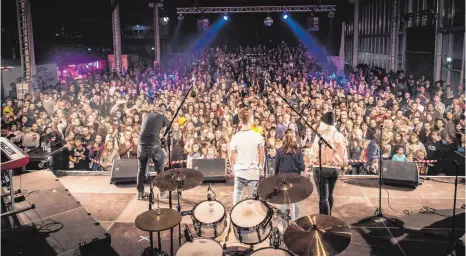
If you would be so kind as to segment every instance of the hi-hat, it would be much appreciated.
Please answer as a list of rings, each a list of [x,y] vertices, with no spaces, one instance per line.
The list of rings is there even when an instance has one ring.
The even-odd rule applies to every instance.
[[[350,229],[344,222],[337,218],[331,216],[316,214],[302,217],[290,224],[285,231],[284,236],[284,242],[288,250],[289,250],[294,254],[300,256],[332,256],[340,253],[347,248],[351,240],[352,235]]]
[[[285,173],[281,174],[278,174],[268,178],[260,182],[258,188],[258,194],[260,198],[267,202],[277,204],[287,204],[296,203],[301,201],[305,199],[311,195],[313,190],[313,186],[310,180],[296,173]]]
[[[166,230],[175,226],[181,222],[181,214],[175,210],[167,208],[162,208],[158,209],[155,209],[147,211],[141,214],[136,218],[135,223],[136,227],[144,231],[150,232],[154,232]]]
[[[203,182],[204,178],[203,174],[198,170],[183,168],[174,168],[176,169],[171,169],[163,172],[156,176],[154,180],[155,186],[157,186],[160,190],[165,191],[181,191],[188,190],[194,188],[198,186]]]

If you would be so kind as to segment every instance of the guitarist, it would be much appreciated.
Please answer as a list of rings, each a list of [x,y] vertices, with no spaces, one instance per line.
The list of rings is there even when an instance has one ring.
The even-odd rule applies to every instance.
[[[147,113],[143,115],[141,129],[139,136],[139,142],[137,151],[138,161],[138,176],[137,180],[138,200],[142,200],[144,197],[144,184],[146,177],[147,161],[148,163],[149,158],[153,160],[156,172],[162,172],[164,167],[164,159],[165,155],[161,144],[160,133],[163,127],[167,127],[170,123],[164,114],[164,110],[163,105],[157,108],[155,113]]]

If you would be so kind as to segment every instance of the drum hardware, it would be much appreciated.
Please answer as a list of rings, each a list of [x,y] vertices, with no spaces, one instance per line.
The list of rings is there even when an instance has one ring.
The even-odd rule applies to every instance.
[[[207,200],[210,201],[215,200],[216,198],[216,194],[211,187],[211,185],[209,182],[207,193]]]
[[[192,242],[193,240],[193,236],[187,224],[185,224],[185,231],[184,229],[185,240],[188,242]]]
[[[191,216],[192,214],[192,210],[188,210],[190,211],[183,211],[179,212],[181,213],[181,216]]]
[[[176,192],[178,196],[176,210],[181,213],[181,199],[182,191],[188,190],[194,188],[198,186],[203,182],[204,178],[203,174],[199,171],[193,169],[181,168],[175,168],[163,172],[158,175],[155,179],[155,184],[160,190],[164,190],[170,191],[170,196],[172,192]],[[179,245],[181,245],[182,236],[181,231],[181,226],[182,225],[178,224],[178,237]]]
[[[337,218],[326,215],[316,214],[302,217],[290,224],[285,231],[284,236],[284,242],[288,250],[294,254],[300,256],[329,256],[338,254],[347,248],[351,240],[352,235],[350,229],[344,222]]]
[[[276,248],[276,249],[280,247],[281,243],[281,236],[279,231],[278,228],[273,228],[271,233],[269,237],[270,242],[270,246]]]

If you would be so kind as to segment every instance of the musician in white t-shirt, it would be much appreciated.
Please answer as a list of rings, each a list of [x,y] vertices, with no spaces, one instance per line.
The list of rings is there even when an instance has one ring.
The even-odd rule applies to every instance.
[[[257,187],[259,179],[263,174],[263,170],[265,157],[264,148],[264,138],[259,133],[252,130],[251,126],[253,123],[252,115],[248,109],[244,108],[239,111],[238,116],[240,123],[240,129],[232,138],[230,145],[231,150],[230,159],[232,170],[232,174],[234,177],[234,205],[242,199],[244,185],[248,190],[248,197],[252,198],[253,194]]]

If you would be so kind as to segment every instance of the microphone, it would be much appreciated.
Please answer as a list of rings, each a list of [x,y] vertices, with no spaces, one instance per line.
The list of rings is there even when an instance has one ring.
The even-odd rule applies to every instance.
[[[193,237],[191,232],[186,223],[185,226],[184,232],[185,240],[188,242],[193,242]]]
[[[210,182],[207,190],[207,200],[210,201],[212,200],[211,189],[211,185]]]
[[[193,88],[190,95],[193,99],[194,98],[197,96],[197,88],[195,82],[196,84],[196,80],[194,78],[192,81],[193,84],[192,85]]]

